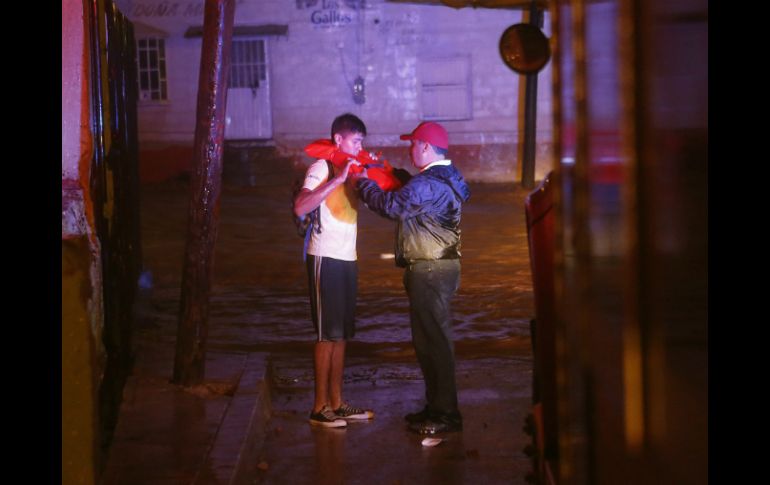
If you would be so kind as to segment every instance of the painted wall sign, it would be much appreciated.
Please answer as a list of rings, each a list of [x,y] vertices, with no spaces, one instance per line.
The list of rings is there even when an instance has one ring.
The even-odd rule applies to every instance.
[[[309,21],[316,28],[326,28],[346,26],[353,23],[356,15],[355,10],[364,7],[365,0],[297,0],[297,9],[302,10],[310,10]]]
[[[192,1],[184,2],[173,2],[155,2],[149,3],[134,2],[131,11],[131,18],[139,18],[143,17],[147,18],[170,17],[199,17],[203,16],[204,10],[204,2],[196,2]]]
[[[138,1],[136,0],[132,2],[123,2],[127,7],[125,11],[128,13],[129,18],[135,19],[140,18],[154,18],[173,17],[182,18],[203,17],[205,2],[201,0],[174,1],[172,0],[154,0]],[[243,3],[244,0],[235,0],[236,5]]]

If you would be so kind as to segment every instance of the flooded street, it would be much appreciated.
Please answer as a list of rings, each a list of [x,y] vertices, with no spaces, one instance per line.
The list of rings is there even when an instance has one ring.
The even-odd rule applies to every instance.
[[[272,351],[278,345],[308,342],[311,338],[306,276],[302,258],[302,239],[296,235],[290,215],[290,196],[287,186],[273,186],[260,188],[225,188],[221,197],[220,217],[213,272],[212,303],[210,318],[210,348]],[[456,341],[460,355],[495,352],[503,348],[520,348],[529,345],[529,321],[534,313],[523,209],[524,190],[506,185],[475,184],[470,200],[463,209],[462,230],[462,274],[460,288],[453,302]],[[362,205],[359,209],[359,289],[356,342],[371,350],[409,347],[408,305],[402,283],[403,270],[395,267],[393,259],[382,259],[393,252],[394,223],[376,216]],[[153,301],[160,311],[158,317],[176,322],[187,212],[187,184],[176,181],[144,187],[142,194],[142,235],[144,268],[153,274]]]
[[[223,187],[210,307],[208,351],[269,353],[272,415],[263,452],[259,457],[262,483],[510,483],[523,484],[530,464],[522,450],[530,440],[521,430],[531,402],[531,353],[528,324],[534,313],[523,204],[527,191],[510,184],[471,184],[471,200],[462,208],[462,272],[460,289],[453,302],[459,398],[466,425],[463,433],[455,433],[437,448],[420,448],[420,437],[405,430],[402,414],[422,408],[422,378],[411,347],[407,299],[402,284],[403,269],[396,268],[392,259],[395,224],[359,206],[359,289],[356,337],[348,344],[345,374],[345,396],[352,404],[374,408],[377,416],[372,422],[351,424],[346,431],[311,429],[306,419],[312,402],[313,377],[311,356],[313,341],[301,240],[296,234],[290,211],[290,180],[259,187]],[[151,272],[154,281],[147,315],[135,331],[135,340],[146,345],[174,345],[176,329],[188,199],[188,185],[178,180],[142,187],[141,216],[144,269]]]

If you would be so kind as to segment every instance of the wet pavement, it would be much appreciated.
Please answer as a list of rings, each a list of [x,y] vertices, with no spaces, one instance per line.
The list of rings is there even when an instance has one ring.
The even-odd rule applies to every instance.
[[[334,484],[522,484],[531,464],[521,450],[528,443],[520,428],[528,410],[529,389],[517,376],[529,374],[530,361],[511,357],[491,357],[459,360],[457,368],[459,399],[464,417],[463,432],[436,435],[444,440],[436,447],[422,447],[422,437],[407,430],[403,418],[406,413],[421,410],[423,387],[419,370],[411,363],[376,362],[367,357],[348,358],[345,383],[346,398],[357,406],[372,406],[376,414],[373,420],[365,422],[350,422],[345,430],[311,428],[307,423],[308,399],[312,392],[311,360],[290,355],[278,355],[273,362],[273,417],[268,424],[264,449],[258,459],[266,469],[259,473],[260,483],[271,484],[307,483]]]
[[[225,186],[222,194],[209,319],[208,357],[205,384],[187,391],[167,383],[172,372],[189,187],[182,179],[142,187],[142,245],[144,268],[152,273],[153,285],[140,304],[134,334],[136,365],[127,385],[105,483],[222,483],[237,482],[275,484],[465,484],[488,483],[523,484],[532,464],[522,450],[531,440],[521,429],[530,410],[532,369],[528,322],[534,314],[523,204],[527,191],[509,184],[471,184],[471,200],[464,207],[462,224],[463,255],[461,287],[453,303],[460,407],[464,417],[464,431],[450,434],[436,448],[421,447],[421,437],[407,431],[402,415],[422,408],[422,381],[410,342],[407,301],[402,284],[402,271],[393,265],[394,224],[371,213],[362,204],[359,210],[359,291],[356,338],[348,344],[344,390],[346,401],[376,410],[374,421],[354,424],[343,430],[315,429],[306,422],[312,401],[312,336],[301,240],[296,234],[290,214],[290,173],[259,187]],[[223,431],[233,418],[243,423],[241,432]],[[240,418],[231,417],[240,406]],[[257,440],[244,435],[259,433]],[[248,473],[233,473],[235,467]]]

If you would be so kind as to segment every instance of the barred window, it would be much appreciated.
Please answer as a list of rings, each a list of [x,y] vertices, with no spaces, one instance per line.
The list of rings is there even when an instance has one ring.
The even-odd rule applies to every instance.
[[[266,81],[266,71],[265,40],[250,39],[242,40],[232,40],[231,62],[229,78],[228,80],[229,88],[250,88],[255,89],[259,87],[260,83]]]
[[[166,60],[165,53],[165,41],[161,38],[148,37],[137,40],[137,46],[139,87],[139,100],[146,101],[167,100]]]

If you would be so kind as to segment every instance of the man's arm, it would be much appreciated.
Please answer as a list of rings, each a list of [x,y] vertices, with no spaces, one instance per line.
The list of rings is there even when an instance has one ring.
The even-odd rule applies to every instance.
[[[393,168],[393,175],[400,181],[402,186],[407,184],[412,177],[412,176],[407,170],[400,168]]]
[[[304,188],[296,195],[294,202],[294,212],[297,217],[301,217],[320,206],[321,203],[328,197],[331,192],[344,183],[347,178],[350,166],[359,163],[354,160],[350,160],[345,166],[341,173],[319,186],[312,190]]]
[[[373,211],[384,217],[391,219],[406,219],[417,215],[424,211],[424,192],[429,190],[429,186],[418,181],[414,181],[395,191],[384,192],[373,180],[363,178],[357,181],[357,187],[360,199]]]

